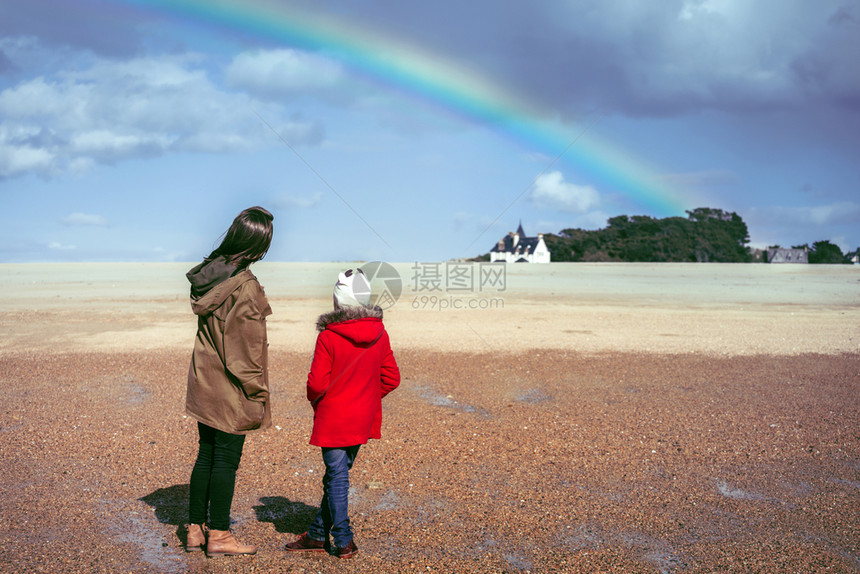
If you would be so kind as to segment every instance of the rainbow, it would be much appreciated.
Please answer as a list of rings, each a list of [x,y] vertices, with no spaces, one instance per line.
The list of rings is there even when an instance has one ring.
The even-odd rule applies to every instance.
[[[521,142],[531,151],[561,159],[579,172],[620,193],[659,216],[679,215],[684,209],[680,194],[657,176],[656,170],[589,132],[581,138],[568,126],[543,120],[530,103],[490,82],[475,70],[469,70],[376,30],[363,28],[333,17],[305,11],[282,1],[262,0],[124,0],[129,3],[167,15],[234,30],[281,42],[292,47],[323,54],[339,62],[354,72],[428,101],[457,115],[494,128]]]

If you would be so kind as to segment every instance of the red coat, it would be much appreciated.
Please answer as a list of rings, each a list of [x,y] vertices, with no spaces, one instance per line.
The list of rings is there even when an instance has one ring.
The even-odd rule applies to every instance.
[[[319,331],[313,359],[307,382],[307,397],[314,409],[314,424],[309,444],[322,447],[343,447],[364,444],[371,438],[381,438],[381,399],[400,384],[399,369],[391,349],[388,335],[382,322],[382,310],[378,307],[344,307],[320,316],[317,325]]]

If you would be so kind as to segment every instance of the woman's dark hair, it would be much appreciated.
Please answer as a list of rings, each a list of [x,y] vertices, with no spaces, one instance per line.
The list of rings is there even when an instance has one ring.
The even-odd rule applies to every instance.
[[[238,215],[224,235],[221,244],[212,253],[209,257],[224,256],[228,262],[239,268],[243,268],[263,258],[270,246],[273,232],[273,215],[263,207],[255,206],[244,210]]]

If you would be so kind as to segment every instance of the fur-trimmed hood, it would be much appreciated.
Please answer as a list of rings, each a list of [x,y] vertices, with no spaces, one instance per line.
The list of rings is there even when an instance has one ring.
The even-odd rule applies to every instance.
[[[381,307],[377,306],[368,307],[364,306],[345,306],[323,314],[318,317],[317,324],[317,331],[324,331],[329,324],[365,318],[375,318],[381,320],[383,319],[383,311]]]
[[[382,320],[384,311],[378,306],[367,307],[361,306],[345,306],[319,316],[317,323],[317,331],[328,330],[347,338],[358,344],[370,344],[376,341],[384,331]]]

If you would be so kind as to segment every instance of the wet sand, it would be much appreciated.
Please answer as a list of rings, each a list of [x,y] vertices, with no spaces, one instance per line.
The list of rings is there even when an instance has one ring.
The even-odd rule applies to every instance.
[[[332,273],[348,264],[268,264],[256,268],[276,311],[269,321],[275,428],[247,439],[233,507],[234,529],[240,540],[261,546],[258,556],[212,559],[182,552],[180,525],[186,521],[188,477],[195,452],[196,424],[183,416],[184,384],[194,327],[182,275],[189,265],[0,266],[0,282],[7,296],[0,305],[0,383],[6,397],[0,415],[0,487],[0,572],[860,572],[860,268],[846,267],[738,265],[558,265],[508,268],[504,291],[415,291],[409,264],[398,266],[405,288],[398,303],[386,311],[386,322],[405,379],[384,404],[383,439],[363,447],[352,473],[351,512],[360,553],[354,561],[286,554],[281,547],[303,531],[319,504],[323,466],[317,449],[307,445],[312,417],[303,388],[313,343],[313,318],[329,308]],[[502,300],[493,308],[438,309],[443,296],[448,302]]]

